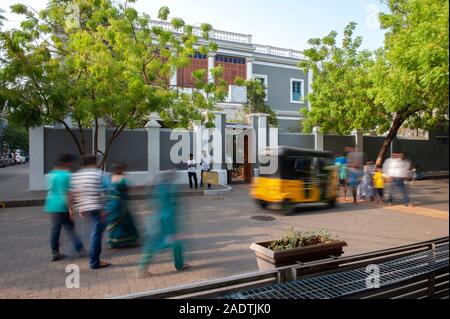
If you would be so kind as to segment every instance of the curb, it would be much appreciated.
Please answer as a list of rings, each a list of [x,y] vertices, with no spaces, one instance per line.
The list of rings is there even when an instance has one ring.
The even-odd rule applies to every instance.
[[[18,200],[4,201],[0,202],[0,209],[5,208],[12,208],[31,207],[35,207],[44,206],[45,199],[32,199],[30,200]],[[229,186],[225,185],[219,185],[226,188],[222,189],[214,190],[208,190],[189,192],[182,192],[178,193],[179,196],[184,197],[192,196],[193,197],[197,197],[215,195],[230,193],[233,189]],[[145,200],[152,197],[145,194],[138,194],[134,195],[130,195],[130,200],[132,201],[141,200]]]
[[[203,191],[204,195],[203,196],[219,195],[224,194],[230,193],[232,191],[232,187],[231,187],[227,185],[220,185],[226,188],[225,189],[213,190],[205,190]]]

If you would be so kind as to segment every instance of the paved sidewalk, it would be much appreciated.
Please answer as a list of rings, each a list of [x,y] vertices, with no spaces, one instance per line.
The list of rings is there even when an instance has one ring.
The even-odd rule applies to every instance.
[[[6,208],[42,206],[46,197],[46,191],[29,191],[29,176],[28,174],[29,164],[24,164],[24,165],[2,168],[0,170],[0,208],[4,207]],[[204,189],[190,190],[188,184],[180,186],[180,195],[191,196],[202,196],[209,192],[212,193],[217,192],[222,193],[231,191],[230,187],[222,185],[214,185],[211,190]],[[132,200],[141,200],[146,198],[149,192],[147,188],[138,188],[140,189],[131,190],[130,195]]]
[[[345,249],[345,255],[367,252],[428,240],[449,235],[449,221],[431,216],[410,213],[414,211],[420,211],[420,207],[413,207],[406,211],[393,211],[385,207],[354,206],[349,203],[339,204],[334,209],[301,209],[293,216],[285,216],[275,209],[264,211],[259,209],[248,196],[248,187],[236,186],[232,193],[219,196],[183,198],[182,208],[185,215],[189,240],[185,241],[187,262],[193,266],[190,270],[180,273],[174,271],[171,253],[166,252],[156,258],[150,269],[152,275],[145,279],[136,279],[136,267],[140,254],[140,248],[115,251],[108,250],[105,245],[102,257],[114,264],[111,268],[95,271],[89,270],[86,259],[65,260],[55,263],[49,262],[49,222],[41,207],[3,209],[0,213],[0,232],[2,236],[0,243],[0,298],[101,298],[182,285],[257,271],[255,256],[249,248],[251,243],[279,238],[290,226],[300,230],[313,230],[326,229],[349,244]],[[79,265],[81,272],[81,289],[69,289],[65,287],[66,267],[69,263]],[[146,220],[154,212],[142,201],[134,201],[132,208],[142,232]],[[88,239],[89,225],[83,220],[77,220],[77,228],[86,244]],[[443,197],[435,197],[433,201],[448,202],[448,183],[437,186],[442,189]],[[425,192],[416,199],[434,210],[438,210],[431,201],[425,201]],[[63,231],[62,249],[70,253],[70,246]],[[256,216],[272,217],[271,221],[259,221],[252,218]],[[431,192],[438,192],[430,186],[419,185]],[[448,208],[442,212],[448,214]]]

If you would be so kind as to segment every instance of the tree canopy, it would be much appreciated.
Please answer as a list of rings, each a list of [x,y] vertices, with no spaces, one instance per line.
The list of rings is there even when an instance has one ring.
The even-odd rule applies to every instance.
[[[236,84],[248,87],[247,88],[247,102],[243,106],[243,111],[246,115],[254,113],[263,113],[268,114],[268,124],[272,126],[278,126],[278,121],[275,113],[270,106],[266,104],[266,87],[261,81],[257,79],[245,80],[238,78],[236,80]]]
[[[188,95],[169,83],[176,69],[189,65],[191,56],[198,52],[205,54],[218,48],[209,38],[209,33],[212,29],[211,25],[203,23],[200,27],[202,42],[195,34],[193,26],[187,24],[180,18],[169,18],[170,12],[167,7],[160,8],[157,19],[170,22],[170,28],[153,24],[148,15],[137,12],[132,6],[134,1],[88,0],[50,0],[46,8],[38,12],[22,4],[12,5],[12,12],[23,15],[25,19],[19,28],[2,32],[0,40],[1,59],[0,78],[2,85],[0,93],[0,104],[4,105],[12,121],[30,127],[46,124],[60,123],[70,132],[81,155],[86,154],[86,146],[82,134],[75,134],[75,129],[81,133],[84,128],[95,127],[94,152],[100,153],[96,139],[100,120],[114,131],[103,156],[105,161],[112,142],[126,128],[134,128],[151,114],[158,113],[163,120],[178,126],[187,127],[192,120],[211,118],[215,105],[226,97],[227,85],[221,78],[221,67],[211,70],[215,81],[208,81],[205,70],[194,71],[195,89]]]
[[[347,134],[355,130],[364,133],[387,134],[376,163],[380,165],[389,146],[402,126],[417,129],[431,129],[441,124],[448,125],[448,91],[449,87],[448,58],[448,0],[390,0],[386,2],[390,12],[380,14],[379,18],[381,26],[386,32],[384,47],[374,52],[370,52],[359,50],[362,39],[352,37],[356,24],[351,22],[344,31],[344,39],[341,47],[336,46],[336,31],[321,39],[312,39],[308,42],[312,47],[304,52],[308,59],[299,66],[312,69],[314,74],[313,91],[308,97],[312,107],[311,111],[306,111],[305,130],[309,131],[318,126],[324,132],[332,131],[341,134]]]
[[[22,126],[12,124],[8,124],[10,125],[6,126],[3,132],[3,138],[6,143],[10,149],[21,149],[28,153],[29,145],[29,137],[27,129]]]

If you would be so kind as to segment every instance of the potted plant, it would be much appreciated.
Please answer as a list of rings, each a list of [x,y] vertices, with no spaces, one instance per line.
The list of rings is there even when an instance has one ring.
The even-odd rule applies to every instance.
[[[330,258],[330,256],[338,257],[343,254],[343,247],[347,246],[347,242],[338,240],[326,231],[310,232],[297,232],[292,228],[284,234],[281,239],[272,241],[252,244],[250,248],[255,251],[256,256],[259,269],[263,271],[285,266],[294,265],[300,262],[307,262]]]

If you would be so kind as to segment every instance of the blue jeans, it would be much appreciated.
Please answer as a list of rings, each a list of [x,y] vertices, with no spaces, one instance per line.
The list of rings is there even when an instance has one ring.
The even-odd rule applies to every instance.
[[[89,249],[89,265],[91,268],[95,268],[99,267],[100,263],[100,258],[102,243],[102,236],[104,231],[106,227],[106,222],[102,219],[100,215],[100,211],[96,210],[96,211],[85,212],[89,217],[91,221],[91,231]]]
[[[393,178],[393,179],[390,185],[389,203],[391,203],[393,202],[394,192],[395,188],[398,188],[402,194],[403,198],[403,202],[405,205],[409,204],[409,199],[408,194],[407,187],[405,184],[405,183],[404,179],[400,178]]]
[[[60,213],[50,213],[51,219],[51,233],[50,238],[51,252],[53,256],[54,256],[60,253],[60,235],[61,229],[63,226],[66,232],[73,244],[74,248],[76,252],[81,252],[83,249],[83,245],[79,237],[75,231],[75,226],[73,222],[70,218],[69,212],[62,212]]]

